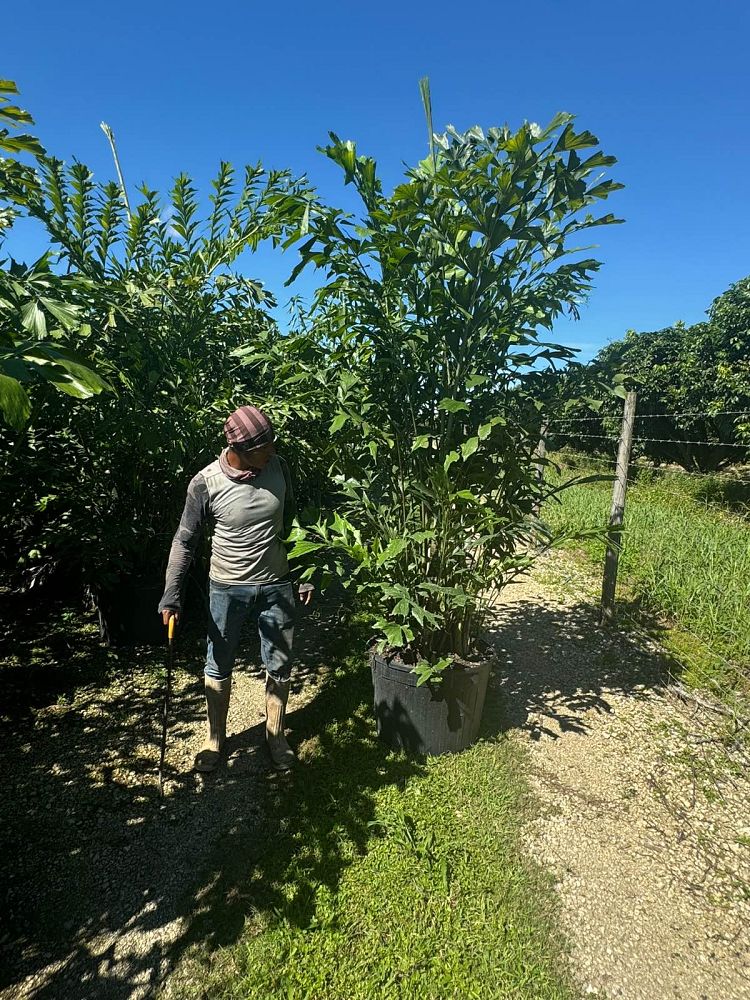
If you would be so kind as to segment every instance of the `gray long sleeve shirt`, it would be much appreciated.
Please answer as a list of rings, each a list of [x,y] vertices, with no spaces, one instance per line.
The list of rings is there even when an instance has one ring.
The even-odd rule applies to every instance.
[[[167,567],[165,590],[158,609],[180,610],[183,586],[205,522],[213,522],[213,531],[209,576],[214,581],[229,584],[258,584],[276,582],[289,574],[286,550],[282,540],[290,532],[296,509],[290,474],[286,462],[274,454],[257,477],[247,482],[234,482],[223,473],[218,460],[208,465],[190,481],[181,521],[173,540]]]

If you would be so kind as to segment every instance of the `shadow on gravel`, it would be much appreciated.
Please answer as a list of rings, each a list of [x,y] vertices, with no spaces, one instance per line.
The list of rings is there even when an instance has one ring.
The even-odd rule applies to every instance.
[[[647,697],[647,692],[663,685],[669,676],[664,655],[646,647],[642,641],[611,626],[599,626],[599,609],[587,602],[563,608],[545,606],[530,600],[512,601],[512,590],[509,603],[498,606],[495,621],[488,634],[499,655],[492,683],[502,689],[506,727],[527,731],[532,739],[556,738],[564,732],[586,733],[590,729],[585,717],[612,711],[608,698],[611,692],[622,692],[635,699]]]
[[[153,995],[169,970],[192,945],[198,959],[238,940],[249,914],[258,913],[310,927],[321,885],[335,889],[353,854],[340,846],[347,838],[363,850],[370,833],[375,790],[421,772],[422,761],[388,753],[375,741],[369,670],[345,665],[345,656],[364,646],[365,636],[339,620],[337,604],[322,605],[298,630],[296,690],[322,680],[312,700],[288,716],[291,742],[303,749],[301,766],[285,777],[269,771],[258,717],[230,740],[227,762],[204,782],[191,771],[187,742],[204,716],[200,674],[204,646],[200,628],[179,638],[179,664],[191,666],[175,691],[170,734],[170,795],[161,801],[155,779],[165,649],[114,651],[102,648],[94,625],[82,629],[80,616],[58,608],[49,621],[38,620],[35,609],[5,604],[4,645],[0,665],[2,801],[3,885],[0,996],[51,1000],[128,999]],[[614,630],[600,630],[591,605],[555,609],[522,600],[499,607],[491,638],[499,652],[483,734],[492,737],[507,728],[527,729],[535,739],[569,730],[586,733],[586,713],[608,712],[607,691],[623,690],[635,697],[661,682],[661,659]]]
[[[360,848],[369,838],[373,791],[418,771],[419,763],[390,759],[374,739],[369,671],[344,666],[343,655],[364,646],[364,637],[339,620],[338,605],[323,605],[299,627],[297,691],[316,679],[323,683],[310,703],[288,715],[290,738],[307,759],[291,775],[280,776],[270,771],[263,743],[263,727],[257,720],[231,739],[227,762],[205,781],[191,771],[192,751],[167,778],[168,796],[160,800],[155,775],[158,754],[164,649],[107,650],[91,624],[82,629],[80,615],[58,607],[47,621],[11,602],[6,608],[0,659],[1,763],[4,779],[0,824],[3,847],[3,902],[0,918],[0,998],[32,997],[47,1000],[144,997],[153,995],[169,969],[192,943],[207,951],[236,941],[251,910],[279,914],[302,927],[310,924],[318,886],[334,888],[351,859],[339,847],[342,828]],[[181,674],[173,702],[169,740],[171,760],[203,719],[201,672],[204,643],[199,629],[179,637],[179,665],[189,664],[192,677]],[[280,891],[277,877],[291,866],[296,873],[293,898]],[[336,735],[323,728],[337,722]]]

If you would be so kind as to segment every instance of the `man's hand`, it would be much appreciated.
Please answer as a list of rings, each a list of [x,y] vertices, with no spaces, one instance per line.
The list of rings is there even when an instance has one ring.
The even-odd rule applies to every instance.
[[[179,611],[174,610],[170,609],[164,609],[162,612],[162,618],[164,626],[168,626],[170,618],[174,618],[176,624],[178,623],[180,614]]]
[[[298,591],[299,601],[305,606],[309,605],[312,601],[314,590],[315,588],[309,584],[300,584]]]

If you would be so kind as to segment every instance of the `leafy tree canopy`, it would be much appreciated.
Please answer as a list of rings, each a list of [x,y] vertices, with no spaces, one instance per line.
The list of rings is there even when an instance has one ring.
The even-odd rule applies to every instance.
[[[619,403],[610,398],[597,407],[602,421],[591,420],[591,411],[579,405],[565,409],[566,394],[596,394],[597,388],[620,375],[626,387],[638,391],[638,412],[644,419],[638,423],[636,437],[674,439],[675,443],[644,441],[637,443],[635,452],[658,462],[674,462],[688,469],[711,471],[745,459],[748,453],[739,445],[750,444],[750,277],[745,277],[715,299],[708,311],[708,320],[691,326],[678,322],[671,327],[651,332],[628,331],[624,338],[605,346],[589,365],[569,369],[556,383],[557,412],[569,419],[558,426],[557,444],[567,443],[583,451],[607,451],[608,445],[602,438],[616,436],[620,413]],[[645,420],[645,414],[659,414]]]

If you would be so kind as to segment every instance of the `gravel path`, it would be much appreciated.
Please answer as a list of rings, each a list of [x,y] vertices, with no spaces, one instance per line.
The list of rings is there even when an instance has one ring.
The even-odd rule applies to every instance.
[[[93,631],[87,643],[62,628],[59,648],[36,649],[33,627],[21,643],[10,615],[10,657],[0,661],[0,717],[5,731],[0,746],[4,781],[0,828],[3,851],[0,999],[135,1000],[151,996],[180,956],[197,944],[211,952],[238,939],[249,903],[237,891],[275,829],[263,811],[286,780],[270,771],[263,745],[263,686],[253,653],[237,672],[229,719],[230,742],[227,763],[205,781],[191,771],[192,757],[202,742],[201,639],[182,637],[169,741],[167,796],[161,801],[154,772],[158,758],[160,679],[153,671],[163,654],[126,654],[106,677],[86,673],[86,662],[103,654]],[[716,747],[714,719],[693,716],[667,694],[661,682],[661,658],[654,647],[599,628],[586,577],[568,557],[543,559],[533,577],[509,589],[498,609],[494,633],[510,731],[527,748],[531,781],[541,804],[526,832],[528,853],[551,873],[557,885],[573,966],[584,993],[627,1000],[746,1000],[750,997],[750,807],[749,782]],[[300,627],[298,651],[307,672],[298,673],[290,708],[291,739],[305,754],[316,733],[308,708],[326,667],[318,656],[321,634],[337,628],[333,605]],[[44,685],[34,689],[34,663],[48,655]],[[82,682],[70,680],[78,657]]]
[[[238,666],[229,713],[227,762],[205,779],[192,772],[192,761],[203,740],[202,641],[197,634],[180,640],[166,767],[165,798],[160,800],[155,772],[159,754],[161,682],[153,662],[163,663],[164,651],[121,652],[119,666],[104,685],[98,678],[55,700],[49,676],[33,701],[3,712],[0,763],[4,777],[0,830],[3,844],[3,904],[0,916],[0,999],[136,1000],[150,995],[180,954],[198,939],[220,943],[234,938],[241,908],[232,907],[237,863],[250,864],[273,830],[262,814],[265,793],[287,779],[272,772],[264,746],[264,679],[252,650]],[[298,657],[305,666],[296,673],[289,708],[290,741],[305,748],[304,710],[326,668],[316,655],[319,632],[336,628],[335,618],[319,610],[298,629]],[[35,652],[32,639],[13,643],[20,677],[16,692],[26,697]],[[81,656],[103,656],[94,628]],[[8,662],[5,658],[4,694],[11,690]],[[207,911],[222,917],[212,924]]]
[[[534,577],[509,589],[498,609],[496,641],[501,652],[511,725],[528,750],[531,780],[541,806],[527,833],[527,852],[553,874],[561,901],[563,928],[571,943],[574,971],[585,993],[628,1000],[749,1000],[750,990],[750,783],[714,741],[717,726],[710,713],[692,714],[664,690],[658,651],[610,629],[602,631],[585,576],[571,559],[559,555],[542,561]]]

